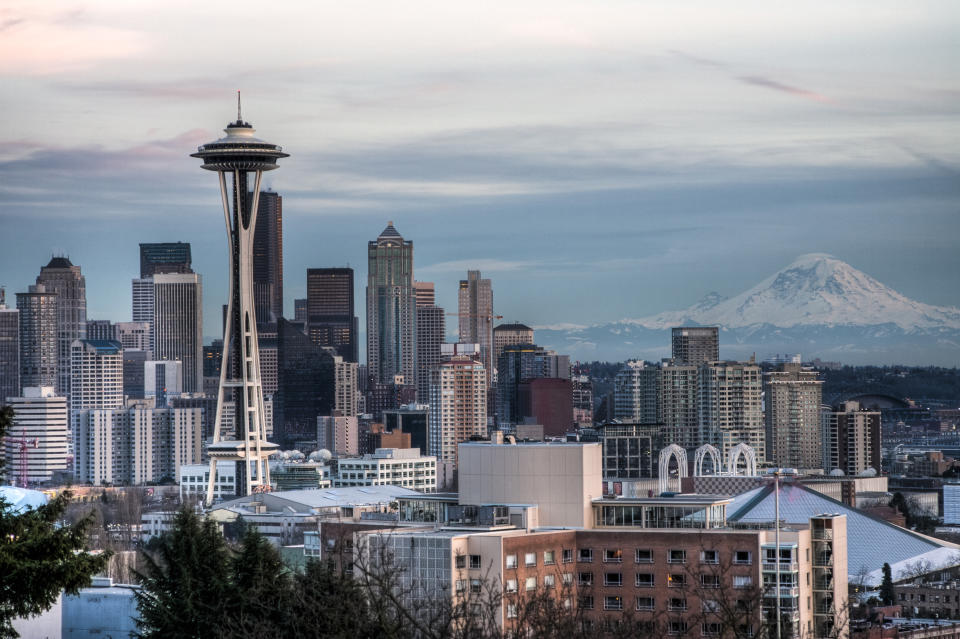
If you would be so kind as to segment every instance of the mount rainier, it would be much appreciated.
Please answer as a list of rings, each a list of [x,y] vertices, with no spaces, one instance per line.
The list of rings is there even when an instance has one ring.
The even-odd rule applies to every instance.
[[[669,356],[671,327],[686,325],[715,325],[720,327],[720,352],[724,359],[744,359],[754,353],[761,359],[776,353],[802,353],[805,362],[817,357],[849,364],[931,364],[956,367],[960,362],[960,308],[934,306],[911,300],[837,258],[823,254],[808,254],[739,295],[727,299],[713,292],[686,310],[665,312],[648,317],[585,327],[537,328],[536,342],[582,361],[639,358],[654,360]]]

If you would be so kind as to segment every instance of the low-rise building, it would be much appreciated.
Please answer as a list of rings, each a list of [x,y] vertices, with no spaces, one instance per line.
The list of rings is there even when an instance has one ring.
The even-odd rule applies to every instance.
[[[180,466],[178,481],[180,488],[180,498],[181,502],[194,498],[199,499],[205,498],[209,480],[210,464],[185,464]],[[235,464],[222,464],[217,464],[216,477],[214,484],[214,502],[236,495],[236,471]]]
[[[437,488],[437,457],[421,455],[419,449],[377,448],[375,453],[353,458],[341,458],[338,462],[338,472],[333,482],[336,487],[367,486],[384,486],[388,485],[399,486],[427,493],[435,492]]]

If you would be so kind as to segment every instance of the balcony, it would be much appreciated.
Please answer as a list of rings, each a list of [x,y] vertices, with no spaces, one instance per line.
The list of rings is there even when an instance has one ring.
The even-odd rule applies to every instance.
[[[793,561],[790,562],[782,561],[779,564],[779,570],[781,573],[786,572],[799,572],[799,566],[797,562]],[[764,559],[762,567],[765,572],[775,572],[777,569],[777,562]]]
[[[814,557],[814,561],[813,565],[816,567],[829,567],[833,565],[832,558],[833,560],[832,552],[822,552],[820,553],[815,553]]]
[[[815,529],[812,534],[812,538],[815,540],[833,540],[833,529]]]
[[[831,578],[819,578],[814,580],[813,590],[818,591],[834,591],[834,580]]]
[[[795,598],[799,597],[799,588],[795,585],[781,585],[779,590],[781,598]],[[767,597],[772,597],[776,596],[776,586],[772,584],[766,587],[764,594]]]

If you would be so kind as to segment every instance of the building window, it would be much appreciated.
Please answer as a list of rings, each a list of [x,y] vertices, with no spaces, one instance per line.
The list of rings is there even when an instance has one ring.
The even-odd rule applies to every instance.
[[[529,567],[532,566],[536,566],[537,561],[536,560],[536,552],[525,553],[525,565]]]
[[[703,550],[700,554],[701,563],[708,564],[719,564],[719,555],[718,551],[714,550]]]
[[[635,583],[636,587],[653,587],[655,582],[653,573],[637,573]]]
[[[588,548],[579,549],[578,561],[583,562],[592,562],[593,556],[592,549]]]
[[[623,610],[622,597],[618,596],[606,596],[604,599],[604,610]]]
[[[604,562],[611,562],[620,563],[622,560],[622,551],[619,549],[605,549],[604,554]]]
[[[536,575],[531,577],[527,577],[525,581],[525,589],[528,591],[536,590],[537,586],[537,579]]]
[[[686,582],[684,574],[680,573],[672,573],[667,575],[667,583],[668,587],[683,587]]]
[[[702,627],[701,632],[702,636],[719,636],[721,633],[721,624],[717,622],[706,622],[702,623]]]
[[[549,551],[544,551],[543,556],[543,561],[544,565],[555,565],[555,554],[553,550],[547,550]]]
[[[470,589],[471,593],[476,594],[481,594],[481,580],[477,579],[470,579]]]
[[[752,576],[745,576],[735,575],[733,578],[733,582],[734,588],[748,588],[752,587]]]
[[[573,561],[573,549],[563,549],[562,552],[562,563],[569,563]]]
[[[686,550],[670,550],[669,553],[668,563],[686,563]]]
[[[604,586],[610,586],[617,587],[622,586],[622,573],[616,572],[618,573],[605,573],[604,578]]]
[[[702,600],[702,611],[706,613],[716,613],[720,612],[720,606],[718,601],[714,600]]]
[[[683,611],[687,610],[687,603],[685,598],[670,598],[668,605],[668,609],[672,611]]]
[[[637,597],[636,602],[636,610],[641,611],[650,611],[655,609],[655,599],[652,597]]]
[[[517,569],[517,555],[513,554],[506,556],[506,569]]]
[[[635,563],[653,563],[653,551],[650,549],[636,549],[635,554]]]
[[[739,550],[735,552],[734,559],[735,564],[747,565],[752,563],[752,557],[750,551]]]
[[[506,582],[505,591],[509,593],[514,593],[518,591],[518,583],[516,579],[508,579]]]
[[[480,569],[482,566],[482,560],[480,555],[470,555],[470,569]]]
[[[555,575],[549,574],[544,576],[543,581],[545,588],[550,589],[555,587]]]
[[[562,583],[565,585],[569,585],[573,583],[573,573],[563,573],[562,576]]]
[[[585,609],[589,610],[594,608],[594,599],[592,595],[588,595],[580,597],[579,602],[579,606],[581,609]]]
[[[719,575],[701,574],[700,578],[702,587],[708,589],[716,589],[720,587],[720,579]]]
[[[593,582],[593,574],[588,572],[580,572],[578,576],[578,584],[581,586],[592,586]]]
[[[511,619],[515,619],[518,615],[517,606],[516,604],[508,604],[506,614],[507,618]]]

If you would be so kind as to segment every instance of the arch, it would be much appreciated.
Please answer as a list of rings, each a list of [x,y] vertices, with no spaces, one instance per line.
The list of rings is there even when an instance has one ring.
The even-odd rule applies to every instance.
[[[731,448],[728,454],[727,469],[730,476],[737,476],[737,465],[741,455],[745,458],[746,468],[745,476],[756,476],[756,457],[755,452],[751,447],[742,442]]]
[[[687,477],[687,460],[686,451],[681,447],[675,444],[672,444],[661,450],[659,458],[659,462],[658,487],[661,494],[669,490],[669,466],[671,457],[675,457],[678,465],[678,485],[683,477]]]
[[[711,457],[713,466],[713,474],[718,475],[722,474],[722,458],[718,449],[711,444],[706,444],[696,449],[694,468],[694,477],[700,477],[704,476],[702,468],[704,460],[708,455]]]

